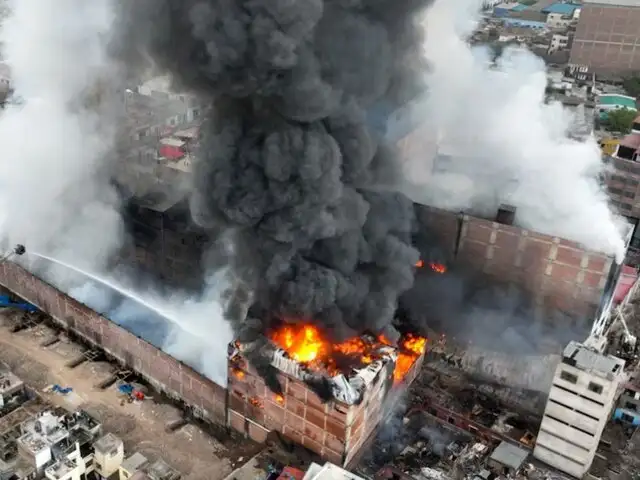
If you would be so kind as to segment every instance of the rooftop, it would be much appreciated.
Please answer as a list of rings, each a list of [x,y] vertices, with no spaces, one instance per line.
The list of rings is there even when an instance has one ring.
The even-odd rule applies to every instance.
[[[363,480],[362,478],[335,465],[327,462],[322,466],[314,462],[309,467],[303,479],[304,480]]]
[[[115,455],[123,443],[121,439],[112,433],[108,433],[94,442],[94,450],[105,455],[109,455],[111,456]]]
[[[618,358],[608,355],[601,354],[594,350],[588,348],[577,342],[573,341],[568,344],[563,353],[563,363],[573,366],[578,369],[609,378],[622,373],[625,362]]]
[[[7,371],[0,371],[0,396],[4,393],[11,393],[25,386],[21,379],[11,372]]]
[[[490,456],[490,460],[492,460],[515,470],[519,469],[528,457],[529,453],[528,451],[504,441],[502,441]]]
[[[549,6],[542,9],[542,13],[553,13],[565,15],[573,15],[574,10],[581,8],[581,5],[577,4],[569,3],[555,3]]]
[[[76,469],[77,465],[76,465],[75,461],[65,458],[55,463],[46,469],[46,474],[54,477],[55,478],[62,478],[68,476],[69,473]]]
[[[145,469],[148,477],[153,480],[179,480],[181,476],[179,472],[171,467],[167,463],[160,459],[159,459]]]
[[[138,452],[125,459],[122,465],[122,469],[131,474],[131,473],[135,472],[139,470],[148,463],[148,459],[145,456]]]
[[[632,133],[632,134],[627,135],[624,137],[619,141],[619,145],[634,149],[636,149],[640,148],[640,134],[636,134]]]

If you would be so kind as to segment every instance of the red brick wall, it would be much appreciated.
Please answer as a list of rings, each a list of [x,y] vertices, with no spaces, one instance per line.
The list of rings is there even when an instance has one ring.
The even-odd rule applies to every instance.
[[[591,315],[597,310],[613,262],[612,258],[599,253],[585,251],[577,244],[557,237],[553,237],[469,216],[464,216],[458,249],[458,258],[466,263],[474,266],[489,275],[523,287],[534,295],[535,299],[542,304],[576,314]]]
[[[266,436],[269,431],[277,431],[294,442],[305,447],[337,465],[347,465],[360,454],[386,413],[385,402],[387,398],[384,381],[378,381],[366,392],[361,404],[351,406],[335,401],[328,403],[322,403],[318,396],[300,380],[281,373],[278,374],[283,391],[283,396],[280,400],[267,387],[255,371],[244,359],[235,356],[229,366],[229,410],[228,425],[257,441]],[[401,387],[404,388],[415,379],[423,358],[419,357]]]
[[[591,71],[606,73],[630,72],[640,70],[640,50],[633,45],[640,40],[640,31],[637,27],[640,22],[640,8],[592,4],[587,4],[582,8],[571,51],[570,64],[589,66]]]
[[[54,288],[14,263],[5,262],[0,265],[0,283],[20,297],[37,306],[52,317],[56,322],[73,331],[89,342],[96,345],[124,364],[133,369],[157,388],[173,398],[181,399],[205,419],[214,422],[223,423],[225,416],[226,390],[202,376],[187,366]]]

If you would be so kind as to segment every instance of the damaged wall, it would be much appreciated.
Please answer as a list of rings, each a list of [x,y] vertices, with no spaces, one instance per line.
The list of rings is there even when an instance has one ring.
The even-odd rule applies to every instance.
[[[10,262],[5,262],[0,265],[0,284],[48,314],[62,327],[75,333],[88,342],[97,346],[126,366],[133,369],[157,389],[172,398],[181,400],[194,409],[194,414],[210,422],[221,424],[225,422],[226,390],[202,376],[174,358],[134,335],[36,277],[18,265]]]
[[[269,432],[276,431],[295,443],[303,446],[335,464],[350,467],[358,461],[377,427],[390,411],[390,407],[397,398],[398,394],[414,381],[421,368],[424,356],[419,356],[400,383],[394,385],[388,390],[383,369],[365,392],[361,404],[348,405],[338,401],[324,402],[301,380],[280,371],[277,375],[284,395],[278,396],[269,390],[262,379],[248,362],[240,357],[235,357],[229,361],[229,396],[228,425],[257,441],[264,441]]]
[[[418,216],[422,228],[435,233],[435,239],[441,246],[443,254],[458,263],[480,272],[499,281],[514,285],[528,292],[536,303],[550,309],[557,309],[563,312],[580,316],[594,317],[602,301],[612,269],[615,265],[614,258],[601,253],[588,251],[575,242],[530,231],[511,225],[506,225],[476,217],[449,212],[425,206],[420,206]]]

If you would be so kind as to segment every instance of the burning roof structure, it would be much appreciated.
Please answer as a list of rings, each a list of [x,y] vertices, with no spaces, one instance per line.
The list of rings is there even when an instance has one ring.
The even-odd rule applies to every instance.
[[[261,428],[266,432],[275,431],[339,465],[350,465],[356,460],[364,445],[386,414],[385,401],[393,397],[393,392],[406,387],[414,380],[420,370],[426,345],[426,339],[410,334],[404,335],[395,347],[384,337],[359,336],[340,343],[328,342],[315,327],[309,324],[285,324],[280,328],[270,332],[269,338],[247,344],[236,341],[229,344],[229,421],[232,426],[246,424],[248,428]],[[270,358],[270,366],[276,370],[277,385],[270,389],[269,377],[258,372],[250,359],[255,348],[261,348],[261,358]]]

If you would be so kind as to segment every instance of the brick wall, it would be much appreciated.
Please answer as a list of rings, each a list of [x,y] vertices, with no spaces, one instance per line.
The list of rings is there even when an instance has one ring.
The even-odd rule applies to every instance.
[[[350,406],[337,401],[322,403],[318,396],[302,381],[283,373],[278,374],[284,396],[279,397],[269,390],[253,368],[243,359],[235,356],[229,366],[229,410],[228,425],[257,441],[262,441],[270,431],[277,431],[292,441],[307,448],[333,463],[344,466],[352,463],[359,455],[388,411],[385,401],[393,395],[388,393],[387,384],[384,380],[384,372],[380,372],[380,377],[365,394],[361,404]],[[395,387],[403,389],[414,380],[424,357],[419,357],[401,385]]]
[[[570,64],[589,66],[590,70],[600,73],[632,72],[640,70],[640,51],[634,44],[640,43],[640,32],[637,27],[640,21],[640,8],[636,6],[632,7],[593,4],[583,5],[571,51]]]
[[[546,306],[581,315],[593,315],[598,307],[613,264],[613,258],[599,253],[586,251],[577,244],[557,237],[553,237],[486,220],[463,215],[462,225],[458,247],[458,259],[475,267],[485,273],[501,280],[519,285],[532,294],[537,302]]]
[[[60,325],[71,330],[90,343],[94,344],[122,363],[133,369],[159,390],[173,398],[182,400],[194,409],[194,413],[211,422],[224,423],[225,415],[226,390],[202,376],[189,367],[93,311],[84,305],[69,297],[16,264],[9,262],[5,262],[0,265],[0,284],[22,298],[35,305],[48,314]]]

